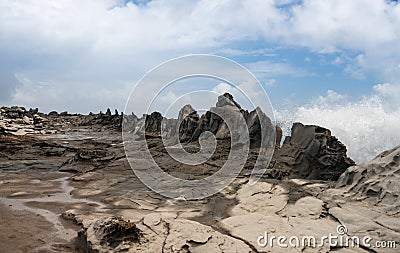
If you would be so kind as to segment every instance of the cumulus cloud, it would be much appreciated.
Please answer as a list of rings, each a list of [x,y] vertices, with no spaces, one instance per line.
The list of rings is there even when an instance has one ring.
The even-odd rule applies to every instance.
[[[274,53],[269,50],[252,51],[228,49],[237,42],[260,40],[266,49],[272,43],[277,43],[291,47],[306,48],[318,53],[341,52],[345,56],[347,51],[356,52],[345,71],[354,77],[362,78],[365,73],[372,73],[385,82],[399,83],[400,77],[400,52],[397,48],[400,41],[400,4],[382,0],[372,1],[355,0],[321,1],[280,1],[264,1],[260,0],[224,1],[201,0],[196,1],[160,0],[138,4],[117,0],[84,0],[80,1],[64,0],[55,1],[49,0],[5,0],[0,2],[0,18],[1,90],[0,100],[4,103],[19,103],[34,106],[48,94],[48,104],[38,103],[46,110],[53,102],[50,92],[22,92],[39,89],[41,80],[51,80],[51,84],[64,95],[57,100],[57,106],[75,110],[70,101],[86,110],[94,110],[109,100],[98,96],[105,95],[116,100],[109,103],[122,108],[130,88],[125,84],[138,80],[148,69],[167,59],[184,54],[228,51],[232,54],[268,55]],[[295,77],[302,77],[310,75],[308,71],[290,64],[270,60],[249,63],[248,67],[267,79],[277,75],[291,75]],[[17,74],[32,81],[22,82],[13,77]]]
[[[313,102],[316,104],[327,105],[325,104],[341,103],[346,101],[347,96],[336,92],[332,90],[328,90],[325,96],[320,96]]]
[[[378,84],[372,87],[378,93],[384,96],[391,97],[395,99],[400,102],[400,85],[391,83],[385,83],[381,84]]]
[[[400,74],[398,66],[400,59],[400,53],[395,44],[400,42],[400,5],[395,3],[382,0],[378,1],[365,1],[361,0],[349,1],[344,0],[334,1],[318,1],[306,0],[301,4],[294,6],[290,20],[290,27],[284,35],[285,40],[289,43],[295,45],[302,45],[318,52],[335,52],[349,49],[357,52],[361,52],[347,69],[350,74],[358,78],[363,78],[363,73],[371,71],[376,74],[381,78],[392,80],[400,80]]]

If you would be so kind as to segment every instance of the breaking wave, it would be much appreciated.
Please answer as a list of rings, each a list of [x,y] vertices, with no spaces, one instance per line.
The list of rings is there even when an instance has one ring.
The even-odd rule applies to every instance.
[[[387,105],[382,97],[375,95],[353,102],[324,101],[317,100],[310,104],[299,107],[294,110],[290,110],[276,111],[276,116],[278,123],[282,126],[284,134],[290,135],[290,129],[293,122],[300,122],[304,124],[313,124],[325,127],[331,130],[334,135],[347,147],[349,156],[358,163],[362,163],[371,159],[381,152],[394,147],[400,144],[400,110],[399,106]]]

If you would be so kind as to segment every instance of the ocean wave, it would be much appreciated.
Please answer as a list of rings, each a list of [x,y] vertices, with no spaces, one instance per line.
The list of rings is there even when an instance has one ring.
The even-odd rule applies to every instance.
[[[313,124],[328,128],[339,140],[345,144],[348,149],[348,155],[358,163],[362,163],[371,159],[381,152],[394,147],[400,144],[400,110],[399,106],[385,104],[385,99],[377,95],[373,95],[354,102],[325,100],[318,99],[311,103],[297,108],[293,110],[286,110],[276,111],[276,117],[283,130],[284,134],[290,135],[290,129],[293,122],[300,122],[304,124]]]

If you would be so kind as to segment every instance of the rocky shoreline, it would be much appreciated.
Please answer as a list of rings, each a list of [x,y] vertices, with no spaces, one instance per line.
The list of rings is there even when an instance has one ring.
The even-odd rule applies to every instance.
[[[2,223],[0,235],[0,252],[283,252],[280,247],[262,247],[257,240],[266,232],[276,236],[291,236],[312,235],[320,238],[336,231],[338,226],[345,225],[349,236],[371,236],[373,241],[395,241],[398,245],[400,236],[399,210],[400,174],[400,147],[384,152],[371,161],[357,165],[348,157],[346,147],[325,128],[294,123],[291,136],[287,136],[281,145],[276,146],[271,162],[262,179],[253,186],[247,184],[259,152],[260,120],[255,113],[243,110],[229,94],[223,94],[215,107],[232,108],[232,118],[239,113],[245,116],[252,145],[244,168],[236,180],[221,192],[203,200],[191,201],[166,198],[148,189],[133,173],[126,158],[121,134],[124,122],[127,131],[133,134],[141,132],[145,134],[150,151],[162,169],[175,176],[187,179],[197,179],[215,173],[224,162],[229,152],[230,136],[223,121],[211,112],[199,116],[192,106],[183,107],[177,119],[166,119],[172,132],[177,123],[181,143],[186,150],[197,150],[198,138],[203,131],[210,131],[216,135],[218,140],[216,151],[206,163],[194,166],[177,165],[167,153],[160,137],[160,128],[164,118],[158,112],[140,117],[116,112],[112,114],[110,109],[103,113],[84,115],[52,112],[47,114],[41,113],[36,109],[27,110],[22,107],[1,107],[0,112],[0,208]],[[303,247],[287,248],[284,252],[397,252],[398,248],[354,247],[333,247],[326,244],[315,247]],[[280,145],[282,136],[280,129],[276,126],[274,142]]]

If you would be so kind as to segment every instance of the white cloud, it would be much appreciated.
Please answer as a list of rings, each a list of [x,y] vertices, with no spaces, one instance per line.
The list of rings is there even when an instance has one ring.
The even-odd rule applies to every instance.
[[[272,77],[281,75],[285,75],[293,77],[303,77],[315,75],[313,73],[309,73],[306,69],[296,67],[286,63],[267,61],[256,61],[258,62],[253,62],[245,64],[245,66],[259,77],[265,78],[268,77]]]
[[[336,57],[332,62],[333,65],[341,65],[343,63],[343,59],[340,57]]]
[[[313,102],[317,104],[322,104],[324,105],[330,103],[328,104],[335,103],[341,103],[345,101],[347,97],[347,95],[340,94],[332,90],[328,90],[326,96],[320,96]]]
[[[400,85],[398,85],[390,83],[385,83],[381,84],[378,84],[372,87],[378,93],[384,96],[387,96],[395,98],[396,100],[400,100]]]
[[[400,52],[396,46],[400,41],[400,5],[388,2],[383,0],[377,1],[367,1],[359,0],[349,1],[345,0],[333,1],[315,1],[307,0],[301,5],[297,5],[294,9],[293,16],[291,20],[292,25],[291,34],[286,35],[288,42],[297,45],[303,45],[317,51],[326,52],[343,50],[348,49],[363,52],[364,56],[364,63],[353,63],[358,66],[365,72],[372,71],[386,78],[400,78],[399,72],[392,68],[394,62],[400,62]],[[386,71],[381,71],[384,69],[382,65],[386,66]]]
[[[352,61],[348,64],[346,66],[343,71],[345,73],[349,75],[355,79],[361,80],[366,79],[365,71],[364,67],[366,63],[365,61],[365,57],[363,54],[359,54],[353,59],[350,60]]]
[[[268,49],[252,50],[233,50],[231,43],[260,40],[266,46],[275,43],[301,48],[305,47],[317,52],[342,52],[345,56],[347,50],[362,56],[347,64],[344,71],[355,78],[364,78],[366,73],[373,73],[385,82],[399,83],[400,77],[399,65],[400,61],[400,5],[381,0],[371,1],[357,0],[319,1],[263,0],[219,1],[208,0],[192,1],[164,0],[153,1],[139,6],[132,3],[122,4],[122,0],[83,0],[78,2],[71,0],[23,0],[5,0],[0,2],[0,53],[4,56],[12,74],[19,73],[36,83],[44,79],[50,79],[53,85],[64,92],[66,97],[79,97],[83,84],[88,91],[98,88],[111,91],[116,89],[126,90],[122,84],[137,79],[149,69],[164,60],[187,53],[225,52],[232,55],[262,55],[267,56],[271,53]],[[248,63],[249,68],[267,79],[277,75],[290,75],[296,77],[313,75],[306,70],[285,63],[270,61]],[[22,102],[20,93],[14,96],[13,102]],[[27,83],[22,83],[19,89],[28,89]],[[75,102],[84,106],[89,101],[85,100]],[[94,103],[100,99],[93,97],[88,103]],[[81,89],[69,89],[75,85]],[[124,102],[114,101],[113,104],[121,104]],[[287,4],[289,9],[280,7]]]
[[[393,111],[398,110],[399,107],[400,109],[400,84],[388,83],[384,83],[382,84],[378,84],[374,86],[373,87],[374,91],[381,97],[382,97],[383,105],[386,109],[387,110]]]
[[[221,53],[225,55],[232,56],[264,56],[273,57],[277,56],[277,54],[273,48],[266,48],[250,50],[244,50],[228,48],[223,48],[217,51],[216,52],[216,53],[221,54]]]
[[[88,113],[89,111],[96,112],[107,110],[106,106],[112,108],[121,108],[121,103],[125,102],[120,97],[126,97],[131,88],[131,83],[115,83],[112,88],[107,84],[98,82],[94,83],[90,83],[70,82],[53,84],[53,81],[47,80],[36,81],[29,79],[30,78],[21,74],[16,76],[19,81],[22,85],[17,88],[13,97],[13,103],[17,105],[24,105],[28,107],[38,107],[43,111],[50,111],[54,110],[61,111],[69,110],[72,112],[79,112]],[[84,101],[84,106],[82,107],[82,101]]]
[[[265,81],[264,86],[267,87],[273,87],[275,86],[277,82],[276,79],[267,79],[269,80]]]
[[[233,93],[235,93],[238,91],[233,87],[230,85],[226,83],[220,83],[211,90],[219,94],[230,93],[233,95],[237,95]]]

